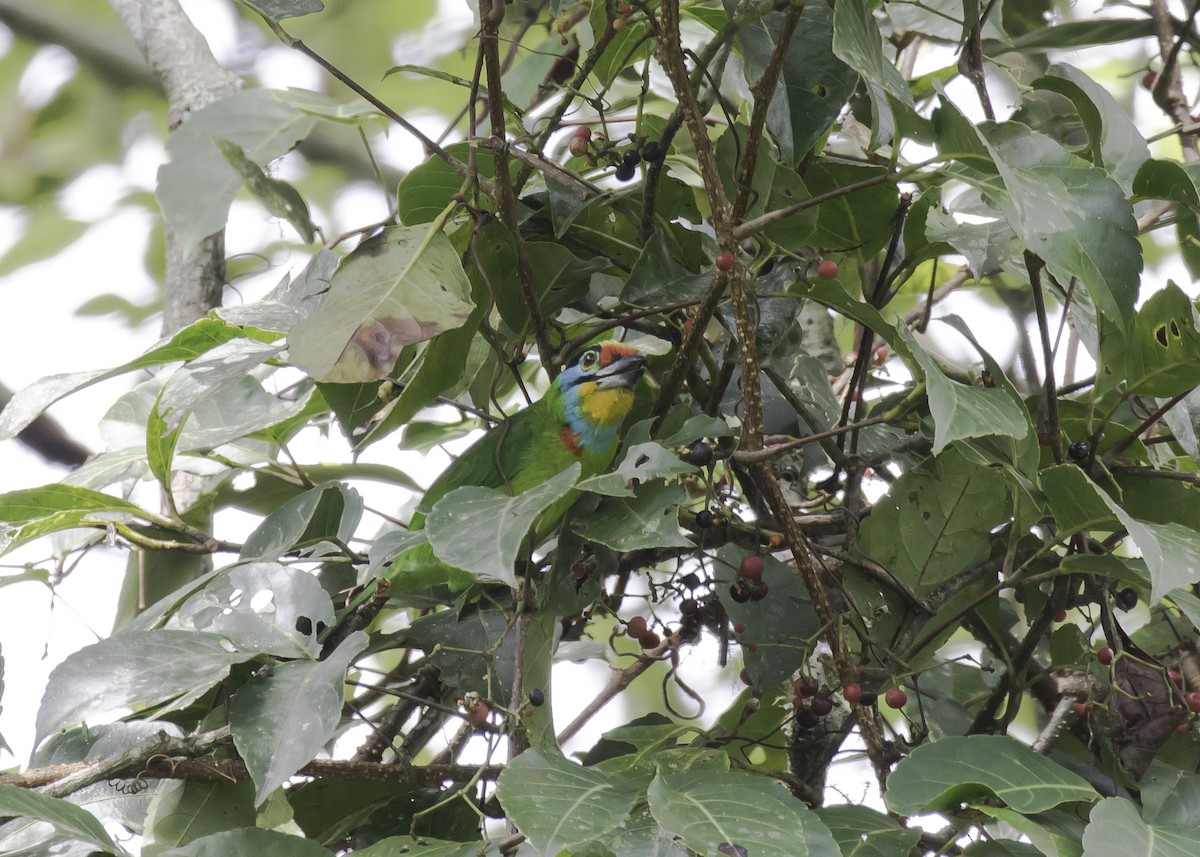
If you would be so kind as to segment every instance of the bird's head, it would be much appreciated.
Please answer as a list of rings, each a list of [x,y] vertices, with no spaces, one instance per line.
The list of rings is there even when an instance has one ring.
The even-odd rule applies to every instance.
[[[585,348],[577,353],[554,382],[563,398],[568,424],[576,434],[586,436],[597,429],[616,429],[629,413],[634,401],[634,388],[643,373],[645,359],[634,347],[615,341],[608,341]]]

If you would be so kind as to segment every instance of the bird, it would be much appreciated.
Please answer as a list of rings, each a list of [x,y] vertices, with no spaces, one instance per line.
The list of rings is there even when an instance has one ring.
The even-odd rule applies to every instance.
[[[569,361],[541,399],[493,427],[449,465],[428,488],[410,520],[408,531],[422,530],[435,504],[454,489],[466,486],[479,486],[519,494],[548,480],[578,461],[583,479],[604,472],[613,460],[620,442],[620,430],[634,403],[636,386],[645,368],[645,357],[634,347],[612,339],[580,349]],[[468,574],[438,561],[427,543],[409,549],[397,556],[383,575],[393,584],[393,591],[409,591],[447,582],[460,588],[473,580]],[[537,524],[538,532],[549,532],[574,500],[574,491],[544,512]],[[349,603],[344,618],[372,595],[375,586],[370,586]]]

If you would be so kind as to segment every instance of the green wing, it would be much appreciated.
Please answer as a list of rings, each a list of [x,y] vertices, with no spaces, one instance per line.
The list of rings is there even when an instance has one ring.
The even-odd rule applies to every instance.
[[[457,458],[434,482],[427,491],[412,518],[410,529],[422,529],[426,517],[436,502],[455,488],[472,485],[520,493],[567,467],[574,459],[557,438],[558,424],[549,414],[541,399],[503,423],[496,425]]]

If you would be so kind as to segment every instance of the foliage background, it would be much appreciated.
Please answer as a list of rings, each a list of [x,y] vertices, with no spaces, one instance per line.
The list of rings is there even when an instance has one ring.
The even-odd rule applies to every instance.
[[[544,746],[520,756],[501,782],[501,803],[531,842],[508,846],[554,854],[559,845],[585,853],[644,853],[648,841],[665,853],[681,853],[682,844],[701,853],[732,853],[720,845],[742,837],[769,842],[772,833],[788,837],[787,853],[798,853],[797,840],[813,854],[859,853],[858,834],[868,831],[892,848],[935,849],[985,828],[996,841],[971,844],[970,853],[1107,853],[1153,842],[1154,853],[1186,853],[1197,827],[1185,808],[1193,781],[1194,736],[1165,737],[1184,718],[1182,697],[1170,685],[1166,667],[1180,671],[1184,692],[1195,688],[1190,622],[1196,614],[1186,592],[1174,588],[1194,584],[1197,554],[1193,492],[1189,484],[1195,440],[1186,436],[1193,405],[1184,397],[1195,385],[1199,352],[1191,303],[1180,290],[1169,290],[1135,317],[1132,285],[1140,272],[1139,252],[1153,265],[1155,283],[1143,278],[1142,301],[1162,284],[1164,270],[1183,278],[1190,269],[1197,194],[1188,166],[1196,159],[1192,137],[1165,135],[1149,150],[1143,141],[1171,127],[1164,114],[1188,124],[1186,92],[1195,84],[1187,67],[1176,63],[1191,52],[1190,10],[1172,10],[1188,23],[1177,41],[1168,34],[1156,45],[1153,27],[1171,11],[1165,4],[1114,6],[1101,11],[1124,20],[1111,26],[1088,10],[1074,29],[1069,20],[1077,10],[1044,8],[1033,3],[938,9],[916,4],[892,4],[876,11],[843,2],[836,11],[835,52],[868,81],[852,100],[853,116],[843,112],[837,84],[851,79],[839,65],[784,67],[789,96],[799,104],[809,97],[830,98],[838,127],[829,148],[900,168],[916,195],[895,256],[885,262],[896,202],[887,193],[849,197],[843,212],[836,201],[765,234],[779,244],[761,255],[730,244],[730,224],[716,223],[718,243],[664,227],[671,241],[622,260],[646,303],[665,303],[680,292],[698,298],[713,277],[711,262],[720,248],[736,252],[735,291],[743,269],[758,269],[766,286],[768,272],[759,267],[774,251],[790,254],[803,286],[781,279],[779,287],[822,299],[848,318],[869,324],[892,349],[863,399],[880,408],[897,432],[917,432],[917,442],[901,446],[894,460],[905,487],[947,513],[943,525],[962,529],[932,537],[930,565],[906,564],[914,543],[905,539],[921,526],[905,517],[907,504],[882,502],[860,528],[849,525],[854,554],[826,556],[838,562],[839,585],[865,569],[874,585],[880,585],[878,564],[926,597],[952,596],[956,593],[924,588],[954,580],[965,564],[1011,575],[1015,564],[1034,582],[1012,583],[1015,600],[990,599],[963,615],[980,646],[958,637],[933,660],[914,640],[937,647],[947,629],[944,621],[923,629],[909,608],[894,600],[897,592],[911,598],[904,586],[871,590],[861,582],[846,584],[853,611],[871,621],[844,631],[874,647],[855,665],[839,657],[835,635],[826,636],[835,656],[819,648],[812,659],[749,658],[750,677],[767,708],[752,728],[772,736],[776,725],[790,722],[786,686],[795,669],[812,676],[838,704],[836,723],[854,722],[839,697],[846,682],[856,678],[881,689],[897,681],[909,686],[914,708],[907,709],[918,731],[930,727],[938,741],[908,756],[890,777],[888,807],[901,818],[970,801],[971,811],[945,817],[941,827],[920,841],[881,815],[850,809],[813,814],[766,778],[726,769],[748,758],[757,773],[772,774],[812,801],[803,784],[819,786],[830,746],[796,726],[787,726],[790,760],[771,755],[725,756],[730,720],[697,739],[694,732],[652,719],[622,734],[616,745],[600,745],[585,768],[562,764]],[[152,198],[153,182],[140,166],[150,153],[159,157],[169,110],[156,95],[157,84],[134,52],[113,49],[118,22],[103,5],[51,7],[5,3],[0,18],[15,36],[4,60],[11,75],[24,74],[26,83],[9,91],[14,100],[5,114],[2,191],[21,235],[0,261],[0,269],[44,281],[36,263],[84,247],[111,221],[138,222],[146,247],[120,255],[125,268],[71,279],[103,283],[81,311],[114,319],[143,334],[154,327],[162,296],[153,289],[173,279],[170,250],[156,220],[160,201],[169,208],[169,195]],[[394,64],[436,64],[440,72],[470,78],[475,51],[437,51],[466,44],[470,28],[442,32],[429,28],[433,4],[346,4],[286,24],[352,79],[363,82],[387,105],[433,134],[443,127],[428,110],[429,103],[460,103],[462,89],[438,76],[380,75]],[[162,794],[149,823],[142,805],[119,806],[110,790],[100,802],[113,805],[106,821],[141,833],[147,823],[162,853],[199,853],[196,848],[298,848],[294,841],[281,845],[275,834],[300,828],[314,840],[358,845],[375,835],[408,832],[417,793],[382,795],[377,806],[389,808],[361,840],[344,838],[361,819],[335,810],[316,826],[298,790],[289,804],[273,788],[286,779],[295,753],[256,758],[240,744],[259,792],[238,787],[220,793],[227,821],[204,812],[205,831],[181,830],[164,821]],[[384,219],[386,195],[377,188],[354,123],[328,123],[306,138],[298,153],[272,165],[270,176],[295,183],[326,237]],[[202,248],[229,258],[227,306],[261,292],[288,270],[295,272],[309,250],[282,221],[267,216],[258,202],[235,202],[224,246]],[[987,282],[952,309],[971,312],[971,330],[1001,362],[987,366],[993,386],[978,383],[981,354],[957,341],[940,349],[951,362],[940,367],[924,348],[894,333],[887,324],[920,306],[923,289],[928,282],[966,284],[952,269],[965,258]],[[1070,293],[1067,303],[1083,343],[1105,342],[1097,353],[1112,379],[1039,399],[1040,329],[1055,332],[1061,298]],[[292,85],[300,75],[312,89],[325,85],[245,11],[226,10],[237,32],[234,50],[221,61],[250,87]],[[862,164],[805,163],[800,184],[777,167],[768,184],[756,184],[750,211],[757,214],[872,172]],[[19,831],[34,848],[45,846],[47,836],[109,848],[103,836],[61,804],[29,802],[6,789],[4,814],[44,818],[57,824],[56,835],[43,828]],[[981,11],[991,19],[977,30],[980,51],[1004,62],[986,65],[995,112],[1005,117],[1015,105],[1018,120],[1040,131],[1037,138],[1012,125],[977,133],[983,107],[969,80],[956,74],[954,58],[971,55],[973,22]],[[414,152],[394,127],[384,135],[385,123],[369,119],[362,126],[385,170],[383,187],[393,188]],[[862,727],[885,730],[867,736],[877,770],[886,767],[908,748],[887,742],[892,727],[900,727],[899,738],[915,736],[899,718],[889,715],[885,724],[870,714]],[[797,161],[810,144],[827,145],[816,108],[791,113]],[[517,103],[532,94],[550,64],[531,52],[525,72],[506,78],[505,89]],[[1113,761],[1119,755],[1127,769],[1142,773],[1123,753],[1132,745],[1148,744],[1151,757],[1165,739],[1171,741],[1141,786]],[[898,290],[887,308],[887,321],[864,309],[859,297],[881,272]],[[138,638],[118,635],[113,649],[96,648],[92,669],[135,656]],[[531,45],[558,50],[553,16],[543,8],[527,34]],[[794,339],[779,344],[759,337],[758,353],[740,368],[796,355]],[[744,522],[765,477],[734,472],[747,499],[727,506]],[[535,798],[575,794],[589,795],[586,817],[559,806],[548,812]],[[420,831],[446,839],[471,828],[472,817],[436,817],[436,824]],[[175,583],[203,569],[201,564],[173,557],[150,578],[157,585],[169,570]],[[356,638],[341,655],[320,661],[313,674],[337,681],[359,642]],[[727,534],[724,559],[731,567],[754,542],[754,529]],[[686,4],[695,33],[704,31],[696,22],[720,23],[727,12],[717,4]],[[1038,738],[1058,763],[1049,766],[996,733],[1010,731],[1027,741]],[[69,725],[89,713],[48,699],[42,714],[55,725]],[[1086,360],[1078,366],[1064,355],[1075,347],[1069,335],[1054,374],[1064,383],[1087,376]],[[922,664],[903,665],[881,646],[886,632],[894,642],[907,632],[908,653],[923,655]],[[836,281],[823,288],[812,275],[818,255],[834,255],[841,263]],[[214,524],[223,539],[241,543],[251,526],[220,512]],[[704,210],[704,201],[679,193],[663,202],[664,209],[686,215]],[[1112,671],[1100,669],[1092,658],[1093,642],[1110,644],[1121,652]],[[133,575],[128,576],[116,609],[120,626],[133,618]],[[1038,520],[1054,534],[1049,547],[1025,544],[1023,530]],[[4,581],[14,588],[51,580],[39,564]],[[944,486],[962,484],[959,501],[974,517],[967,523],[954,519]],[[728,134],[717,146],[715,168],[745,154]],[[79,509],[64,507],[65,519],[37,518],[34,523],[55,531],[80,522]],[[1131,533],[1148,561],[1139,564],[1107,533]],[[1106,690],[1114,681],[1145,704],[1140,711],[1128,710]],[[1121,55],[1123,64],[1092,65],[1073,49],[1096,44],[1107,61]],[[1084,437],[1099,445],[1086,451],[1087,478],[1066,449]],[[142,483],[130,497],[148,510],[158,503],[154,483]],[[746,36],[739,49],[762,64],[770,44]],[[1048,65],[1065,49],[1100,85],[1067,68]],[[987,541],[986,530],[1004,526],[1011,512],[1020,524],[1008,540]],[[296,448],[313,463],[334,454],[321,440]],[[821,50],[812,16],[796,38],[809,51]],[[38,49],[46,41],[65,42],[84,72],[73,72],[61,51]],[[856,330],[848,322],[838,328],[838,351],[854,351]],[[78,759],[83,751],[68,741],[40,761]],[[1131,588],[1143,605],[1122,617],[1115,599]],[[60,685],[80,696],[88,670],[59,677]],[[1175,405],[1169,430],[1147,416],[1166,401]],[[1093,700],[1101,704],[1100,715],[1072,719],[1070,709]],[[221,746],[224,736],[208,734],[214,745],[175,747],[181,757]],[[768,571],[777,605],[787,573],[773,565]],[[791,615],[758,617],[763,631],[777,632]],[[278,547],[310,549],[322,543],[282,526],[298,543]],[[1037,324],[1035,298],[1044,288],[1052,311]],[[647,105],[669,104],[661,79],[646,98]],[[929,108],[943,83],[946,94],[939,117],[929,124]],[[898,154],[889,149],[889,122],[895,133],[912,138]],[[302,657],[277,667],[285,675],[300,674],[308,665]],[[1161,72],[1164,59],[1183,76],[1142,77],[1143,68]],[[613,834],[613,827],[629,813],[634,839]],[[169,454],[152,427],[149,459]],[[651,136],[659,132],[650,109],[636,132]],[[970,761],[981,757],[998,760],[996,771],[977,771]],[[287,655],[262,644],[252,655],[258,661]],[[822,387],[814,375],[787,364],[812,390]],[[975,656],[987,650],[984,671],[953,656]],[[731,71],[729,109],[744,92]],[[68,444],[50,452],[72,462],[80,453]],[[1036,247],[1048,265],[1038,280],[1039,263],[1022,252]],[[100,189],[116,190],[116,205],[97,204]],[[612,20],[616,9],[595,4],[597,21]],[[768,120],[777,141],[786,125],[777,113]],[[957,225],[936,208],[938,202],[957,207]],[[863,498],[875,499],[886,488],[883,480],[872,483]],[[671,361],[667,357],[655,363],[656,378],[662,383]],[[462,684],[446,700],[472,704]],[[390,450],[380,461],[406,470],[407,465]],[[1015,231],[977,224],[979,219],[1004,220]],[[686,331],[679,315],[662,314],[670,328]],[[714,109],[713,139],[729,116]],[[49,357],[28,362],[42,373],[53,368]],[[702,805],[710,822],[696,821],[687,810]],[[141,689],[113,703],[146,702]],[[904,616],[915,628],[891,625],[888,614]],[[961,579],[966,589],[981,582],[979,570]],[[925,381],[924,391],[905,386],[910,374]],[[939,599],[935,615],[960,616]],[[512,330],[518,304],[509,303],[505,321]],[[122,739],[125,744],[146,738],[133,727]],[[561,819],[570,818],[575,829],[562,840]],[[196,795],[172,786],[174,798],[196,800]],[[675,141],[684,160],[689,155],[683,132]],[[711,687],[702,692],[714,702],[728,696]],[[379,33],[413,33],[390,44]],[[898,46],[903,78],[889,63]],[[892,39],[884,53],[877,44],[879,30]],[[1146,447],[1139,439],[1142,434],[1167,440]],[[804,542],[777,521],[792,546]],[[345,509],[354,504],[353,494],[336,493]],[[1059,609],[1071,611],[1065,625],[1052,618]],[[46,86],[57,68],[63,80],[60,87]],[[742,449],[753,452],[756,440],[742,435]],[[246,673],[234,673],[233,684],[254,681]],[[406,208],[410,221],[419,218],[411,197]],[[182,481],[176,491],[207,490]],[[637,91],[636,75],[618,85]],[[531,344],[537,332],[536,322],[524,331]],[[390,504],[405,485],[397,476]],[[639,281],[634,256],[646,261]],[[201,720],[182,718],[188,728],[200,727]],[[1118,478],[1110,468],[1136,468]],[[705,173],[703,156],[689,165]],[[730,793],[739,795],[731,806],[720,803]],[[130,256],[142,260],[142,269],[128,266]],[[127,285],[133,280],[147,286],[139,293]],[[735,719],[742,710],[738,701],[727,716]],[[1005,633],[1017,642],[1005,653]],[[1015,841],[1013,830],[1029,838],[1027,844]],[[1145,235],[1136,241],[1134,216]],[[129,19],[130,4],[115,4]],[[828,729],[833,739],[840,737],[840,725]],[[904,403],[885,396],[906,392]],[[814,5],[806,15],[828,15]],[[681,435],[674,445],[686,445],[692,438]],[[282,723],[265,716],[257,725]],[[168,331],[176,328],[168,305]],[[669,563],[659,573],[671,580]],[[408,185],[423,193],[426,182]],[[635,95],[622,106],[635,109]],[[647,765],[629,747],[647,755]],[[609,248],[620,259],[620,243]],[[338,775],[328,774],[335,792]],[[1033,445],[1039,431],[1045,444]],[[15,515],[11,495],[7,515]],[[193,538],[196,530],[176,530]],[[300,599],[305,609],[321,609]],[[103,686],[91,688],[103,699]],[[187,235],[187,221],[176,231]]]

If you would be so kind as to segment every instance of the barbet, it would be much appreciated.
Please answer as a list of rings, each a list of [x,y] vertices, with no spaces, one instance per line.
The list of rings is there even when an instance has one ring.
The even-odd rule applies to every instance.
[[[619,444],[619,431],[634,402],[635,387],[644,370],[644,357],[633,347],[614,341],[608,341],[580,350],[552,383],[544,397],[491,429],[459,457],[431,484],[409,524],[410,531],[421,530],[432,507],[448,493],[462,486],[479,486],[519,494],[547,481],[577,461],[581,466],[581,479],[601,473],[611,464]],[[409,591],[444,582],[465,586],[471,577],[436,560],[428,543],[410,549],[396,557],[385,574],[394,592]],[[574,491],[545,512],[536,526],[539,532],[550,532],[574,499]],[[371,595],[370,589],[351,602],[349,613]]]

